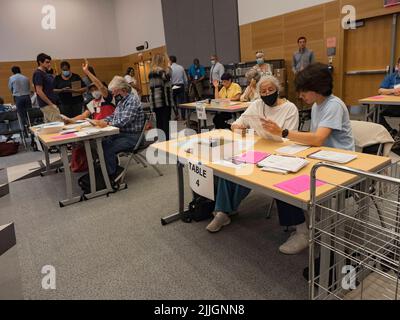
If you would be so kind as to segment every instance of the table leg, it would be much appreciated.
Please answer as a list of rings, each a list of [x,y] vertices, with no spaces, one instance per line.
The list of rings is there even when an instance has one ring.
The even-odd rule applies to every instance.
[[[90,199],[111,193],[113,192],[106,167],[103,150],[102,145],[102,138],[97,138],[96,143],[97,151],[99,159],[103,177],[106,187],[105,189],[96,191],[95,179],[92,180],[91,176],[91,193],[84,196],[86,199]],[[93,165],[93,160],[89,141],[85,141],[85,148],[87,159],[89,166],[89,174],[95,176]],[[90,169],[94,171],[90,174]],[[90,165],[92,163],[92,169],[91,169]]]
[[[67,147],[66,145],[62,145],[61,148],[61,154],[63,165],[66,183],[67,199],[65,200],[60,201],[60,206],[62,207],[79,202],[81,201],[81,197],[73,197],[72,188],[72,177],[69,162],[68,156]]]
[[[161,219],[161,224],[164,226],[168,224],[176,221],[182,218],[183,216],[187,211],[185,211],[184,204],[184,182],[183,171],[184,165],[178,162],[177,167],[178,189],[178,199],[179,211],[176,213]]]
[[[41,176],[43,177],[48,175],[55,174],[57,171],[57,169],[51,169],[50,158],[49,154],[49,150],[48,147],[43,144],[42,146],[44,154],[45,161],[45,165],[46,169],[45,171],[40,173]]]

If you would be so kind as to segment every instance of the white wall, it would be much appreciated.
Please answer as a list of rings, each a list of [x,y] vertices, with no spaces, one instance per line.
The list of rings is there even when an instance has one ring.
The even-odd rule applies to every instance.
[[[112,57],[120,55],[119,39],[115,19],[114,4],[112,0],[0,0],[0,41],[1,45],[0,54],[0,61],[14,61],[35,60],[38,53],[44,52],[58,59],[66,58],[99,57]],[[55,6],[56,10],[56,30],[44,31],[41,26],[42,16],[42,7],[47,4]]]
[[[166,45],[162,11],[161,0],[114,0],[115,6],[116,23],[119,35],[120,53],[123,56],[137,52],[136,47],[143,45],[145,41],[148,41],[150,49]]]
[[[239,16],[239,25],[247,24],[256,21],[269,18],[287,13],[298,10],[333,1],[334,0],[238,0]]]

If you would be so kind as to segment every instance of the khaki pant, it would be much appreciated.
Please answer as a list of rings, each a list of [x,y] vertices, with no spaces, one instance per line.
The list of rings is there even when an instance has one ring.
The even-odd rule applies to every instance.
[[[44,121],[45,123],[52,122],[56,122],[63,121],[61,117],[60,110],[55,106],[45,106],[47,107],[42,107],[41,110],[44,116]]]

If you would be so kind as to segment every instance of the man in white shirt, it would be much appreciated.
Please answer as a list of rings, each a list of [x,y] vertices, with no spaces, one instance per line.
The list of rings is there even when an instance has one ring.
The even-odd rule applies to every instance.
[[[187,75],[184,69],[181,65],[177,64],[177,60],[176,56],[170,56],[170,60],[172,73],[171,78],[173,94],[173,99],[175,107],[175,115],[178,120],[179,116],[177,109],[178,105],[184,103],[185,99],[185,87],[188,83]],[[181,109],[181,119],[185,121],[186,115],[185,109]]]
[[[224,73],[225,73],[225,69],[223,65],[220,63],[217,55],[212,55],[211,58],[210,80],[211,85],[213,85],[214,80],[222,81],[221,80],[221,78]]]

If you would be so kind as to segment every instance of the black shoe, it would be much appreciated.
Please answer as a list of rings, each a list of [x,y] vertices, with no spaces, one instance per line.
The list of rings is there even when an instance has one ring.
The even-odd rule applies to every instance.
[[[117,166],[117,169],[115,173],[110,176],[111,180],[114,182],[118,182],[122,177],[125,169],[123,167],[119,166]]]

